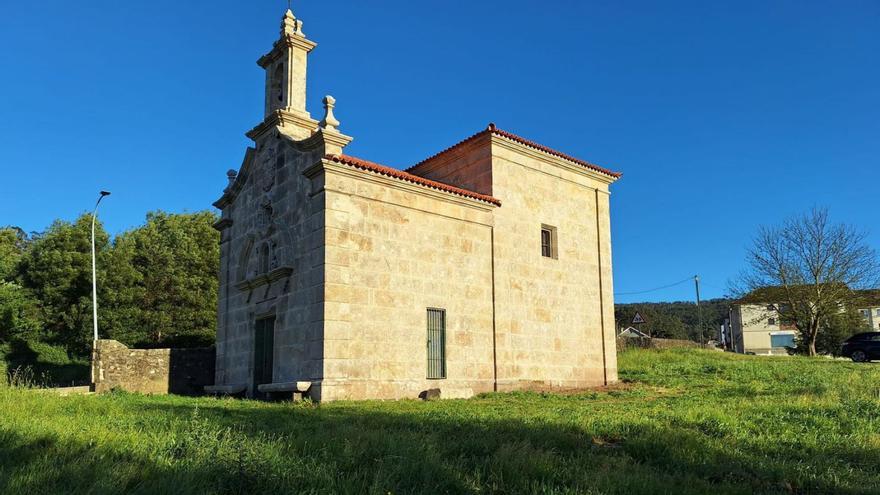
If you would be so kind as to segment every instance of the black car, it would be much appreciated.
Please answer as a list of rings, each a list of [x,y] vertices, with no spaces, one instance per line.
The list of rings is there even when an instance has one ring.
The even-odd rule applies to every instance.
[[[854,335],[848,339],[842,344],[841,353],[845,357],[849,357],[855,362],[868,362],[874,359],[880,359],[880,332],[868,332]]]

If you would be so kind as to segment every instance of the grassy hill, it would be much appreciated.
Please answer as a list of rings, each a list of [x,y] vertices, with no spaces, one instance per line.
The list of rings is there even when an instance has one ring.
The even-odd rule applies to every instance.
[[[667,351],[633,350],[620,355],[622,385],[612,390],[564,395],[526,393],[492,394],[465,401],[328,403],[321,406],[120,394],[59,398],[42,391],[0,388],[0,493],[377,493],[542,493],[546,494],[601,493],[714,493],[880,493],[880,365],[862,365],[821,359],[744,357],[707,351]]]

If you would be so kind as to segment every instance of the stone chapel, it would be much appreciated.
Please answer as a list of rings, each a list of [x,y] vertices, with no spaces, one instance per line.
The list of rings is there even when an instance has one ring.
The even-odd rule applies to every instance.
[[[344,153],[352,138],[341,132],[332,97],[325,96],[323,120],[314,120],[306,109],[307,58],[316,45],[305,36],[302,22],[289,9],[283,17],[280,37],[258,63],[266,72],[264,120],[246,134],[255,144],[246,150],[240,170],[228,172],[229,185],[214,205],[220,210],[221,256],[215,383],[209,392],[262,397],[288,393],[318,400],[415,398],[427,390],[439,389],[442,397],[468,397],[481,392],[527,389],[571,389],[609,384],[617,381],[609,202],[609,187],[621,175],[489,125],[486,129],[403,171]]]

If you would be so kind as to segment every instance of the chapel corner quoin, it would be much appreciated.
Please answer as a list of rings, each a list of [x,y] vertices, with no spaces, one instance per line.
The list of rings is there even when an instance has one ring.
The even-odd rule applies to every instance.
[[[317,45],[303,34],[303,23],[288,10],[283,19],[279,38],[258,63],[266,72],[264,120],[246,134],[255,144],[246,150],[240,169],[228,172],[229,184],[215,206],[223,212],[215,227],[221,232],[221,262],[215,383],[208,391],[259,397],[290,393],[315,400],[416,398],[425,390],[440,389],[442,397],[468,397],[481,392],[526,389],[566,389],[599,386],[617,381],[608,187],[621,175],[489,125],[486,129],[404,171],[344,154],[352,138],[341,132],[333,97],[324,98],[324,119],[315,121],[306,109],[306,72],[308,56]]]

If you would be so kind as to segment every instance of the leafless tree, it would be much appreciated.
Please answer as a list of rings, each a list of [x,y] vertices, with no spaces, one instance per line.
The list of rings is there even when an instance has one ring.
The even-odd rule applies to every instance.
[[[848,225],[831,223],[827,209],[815,208],[808,213],[788,219],[780,225],[760,228],[748,253],[747,268],[736,284],[735,291],[744,298],[774,305],[781,319],[796,327],[811,357],[816,355],[816,339],[824,323],[831,317],[858,305],[859,290],[876,287],[880,279],[880,262],[874,249],[866,243],[866,233]]]

